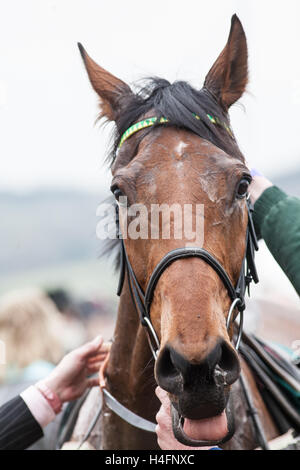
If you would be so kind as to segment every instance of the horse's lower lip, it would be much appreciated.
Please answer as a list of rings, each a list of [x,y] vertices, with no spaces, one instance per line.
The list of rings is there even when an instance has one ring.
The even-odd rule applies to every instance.
[[[225,438],[228,432],[228,428],[227,417],[225,411],[218,416],[197,420],[193,420],[186,418],[184,421],[184,430],[187,436],[193,439],[201,440],[214,441],[221,440]]]
[[[234,420],[232,412],[232,404],[228,403],[226,408],[220,415],[209,418],[194,420],[186,418],[186,419],[181,416],[173,405],[171,407],[172,421],[172,425],[174,436],[180,443],[190,447],[201,447],[216,446],[227,442],[232,436],[234,432]]]

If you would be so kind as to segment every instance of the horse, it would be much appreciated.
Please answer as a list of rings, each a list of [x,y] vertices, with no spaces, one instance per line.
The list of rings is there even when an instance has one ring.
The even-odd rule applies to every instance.
[[[179,441],[192,447],[197,445],[185,432],[185,426],[193,420],[222,418],[226,420],[226,432],[221,428],[215,442],[225,449],[253,449],[258,447],[256,422],[249,419],[249,404],[245,400],[245,387],[251,391],[251,399],[259,418],[266,442],[280,434],[263,401],[252,373],[233,344],[235,317],[245,309],[240,281],[247,249],[249,225],[248,189],[252,178],[230,125],[229,109],[244,94],[248,81],[248,55],[246,35],[238,17],[234,14],[227,43],[206,76],[203,87],[199,90],[182,81],[173,83],[157,78],[150,79],[138,92],[133,92],[127,84],[101,67],[79,46],[85,67],[92,86],[100,100],[101,118],[115,122],[115,134],[111,157],[112,184],[111,189],[119,208],[119,222],[121,235],[127,230],[132,217],[124,217],[133,204],[143,205],[148,211],[143,220],[147,222],[152,205],[189,206],[193,217],[198,203],[204,207],[201,217],[203,233],[202,247],[196,237],[193,241],[184,234],[180,237],[119,237],[115,244],[122,250],[123,263],[118,314],[106,375],[106,389],[124,407],[147,421],[154,422],[160,405],[154,391],[157,385],[168,392],[171,403],[174,433]],[[100,423],[102,449],[136,450],[158,449],[156,434],[134,428],[108,407],[104,400]],[[177,219],[174,211],[170,218],[171,228],[174,232]],[[128,205],[120,202],[123,197]],[[238,380],[242,373],[243,382]]]

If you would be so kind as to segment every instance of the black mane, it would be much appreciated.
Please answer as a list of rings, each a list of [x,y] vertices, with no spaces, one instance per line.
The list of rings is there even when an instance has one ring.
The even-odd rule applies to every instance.
[[[140,120],[144,116],[151,111],[157,118],[164,117],[169,120],[169,124],[164,125],[174,126],[187,129],[212,143],[223,150],[230,155],[243,161],[243,157],[232,134],[232,137],[225,128],[224,125],[230,127],[229,117],[226,111],[222,108],[214,97],[207,89],[203,88],[198,91],[186,82],[182,81],[177,81],[172,84],[165,79],[157,78],[150,78],[146,82],[137,92],[129,95],[121,107],[121,113],[116,120],[116,130],[114,136],[112,149],[109,156],[109,160],[113,163],[116,157],[116,153],[118,145],[123,134],[129,127]],[[220,124],[213,124],[207,116],[208,114],[217,119]],[[195,115],[199,116],[200,120],[195,118]]]

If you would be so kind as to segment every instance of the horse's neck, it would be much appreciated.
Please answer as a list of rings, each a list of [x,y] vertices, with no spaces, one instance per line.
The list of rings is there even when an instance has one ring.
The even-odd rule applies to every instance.
[[[139,316],[132,301],[127,282],[127,279],[124,284],[119,306],[119,310],[107,372],[107,381],[108,389],[118,401],[135,413],[155,423],[155,415],[158,409],[158,401],[155,395],[154,363],[144,329],[140,324]],[[125,449],[140,448],[137,442],[140,438],[145,446],[145,441],[149,440],[149,446],[155,448],[156,437],[133,428],[106,408],[104,415],[104,425],[103,448]]]

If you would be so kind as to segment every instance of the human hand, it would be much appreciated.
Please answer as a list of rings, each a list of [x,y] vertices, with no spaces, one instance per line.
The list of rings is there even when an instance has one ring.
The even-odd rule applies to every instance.
[[[250,171],[251,171],[252,181],[249,188],[250,200],[253,205],[254,205],[257,200],[262,194],[265,190],[274,185],[273,184],[273,183],[266,178],[256,169],[252,167]],[[248,167],[250,168],[250,166],[248,163]]]
[[[103,343],[103,338],[98,335],[93,341],[89,342],[67,354],[47,377],[40,382],[57,394],[62,403],[74,400],[81,396],[88,388],[98,385],[98,378],[88,378],[88,376],[98,372],[101,364],[109,351],[110,347],[110,343]]]
[[[174,436],[172,428],[171,409],[171,404],[167,392],[157,386],[155,392],[162,404],[159,411],[156,416],[157,424],[156,428],[157,440],[161,449],[166,450],[210,450],[212,447],[192,447],[186,446],[177,441],[177,440]],[[203,420],[204,426],[199,427],[198,424],[195,429],[184,429],[188,434],[191,437],[195,439],[210,439],[209,435],[212,431],[211,426],[208,422],[208,420]],[[220,429],[219,433],[223,433],[223,429]]]
[[[256,175],[258,176],[254,176],[250,185],[249,190],[251,203],[254,204],[266,189],[274,185],[268,179],[263,176]]]

